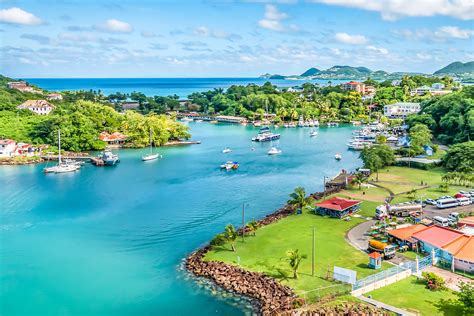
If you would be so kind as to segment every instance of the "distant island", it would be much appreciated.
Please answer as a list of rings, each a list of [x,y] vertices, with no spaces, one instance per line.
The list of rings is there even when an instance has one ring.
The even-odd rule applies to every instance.
[[[436,71],[432,74],[428,74],[409,72],[396,72],[390,73],[383,70],[374,71],[366,67],[356,67],[345,65],[336,65],[330,68],[323,70],[313,67],[298,75],[284,75],[267,73],[259,77],[266,79],[309,80],[312,79],[323,79],[328,80],[332,79],[347,80],[364,80],[368,78],[376,80],[397,80],[406,75],[429,75],[440,76],[449,75],[464,80],[470,80],[474,79],[474,61],[464,63],[456,61],[443,68]]]

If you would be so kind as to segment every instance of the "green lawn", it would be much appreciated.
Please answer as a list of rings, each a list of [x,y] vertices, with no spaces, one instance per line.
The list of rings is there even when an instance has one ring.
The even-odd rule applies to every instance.
[[[451,291],[431,291],[425,288],[424,284],[418,281],[416,277],[411,277],[366,294],[364,296],[370,296],[374,299],[396,307],[402,308],[412,312],[419,312],[423,315],[461,315],[462,308],[458,305],[456,295]]]
[[[425,256],[424,255],[420,253],[420,254],[417,253],[413,251],[407,251],[405,252],[400,252],[400,254],[411,260],[415,260],[417,256],[421,258]]]
[[[368,259],[367,255],[357,250],[348,244],[344,238],[347,231],[352,227],[362,222],[362,219],[354,218],[348,221],[319,216],[310,211],[300,215],[289,216],[276,223],[260,228],[255,237],[248,236],[243,244],[240,237],[236,243],[236,252],[230,251],[229,245],[217,247],[206,255],[205,260],[213,260],[222,261],[233,264],[237,264],[240,257],[240,265],[248,270],[266,273],[295,289],[297,293],[303,296],[302,291],[308,291],[318,288],[334,285],[335,283],[325,279],[329,271],[332,272],[334,266],[344,267],[357,271],[357,277],[362,278],[375,272],[367,267]],[[286,252],[291,249],[299,249],[300,253],[305,254],[309,257],[301,262],[298,279],[293,279],[291,270],[286,259]],[[343,285],[308,293],[306,298],[322,297],[330,292],[348,290],[348,286]],[[311,276],[312,227],[316,227],[315,260],[315,277]],[[391,267],[389,263],[384,263],[383,268]]]

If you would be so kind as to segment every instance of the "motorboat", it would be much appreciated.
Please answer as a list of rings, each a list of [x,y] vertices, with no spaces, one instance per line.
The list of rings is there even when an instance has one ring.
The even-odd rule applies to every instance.
[[[225,154],[226,153],[230,153],[232,150],[231,149],[227,147],[228,148],[226,148],[223,150],[221,151]]]
[[[329,127],[335,127],[339,126],[339,123],[335,122],[328,122],[327,125]]]
[[[81,165],[80,164],[63,162],[62,160],[61,153],[61,142],[60,131],[58,131],[58,163],[56,166],[48,167],[44,168],[43,171],[45,173],[62,173],[73,172],[79,170]]]
[[[230,170],[235,170],[239,168],[239,164],[238,162],[228,161],[227,162],[221,165],[220,167],[221,169]]]
[[[199,120],[195,120],[195,122],[200,123],[204,121],[201,119],[197,119]]]
[[[181,120],[181,121],[186,122],[191,122],[194,120],[191,118],[187,117],[183,117]]]
[[[99,158],[103,160],[105,165],[109,166],[113,166],[120,162],[118,155],[112,153],[111,151],[107,150],[106,150],[99,155]]]
[[[314,137],[318,135],[318,132],[316,130],[312,130],[310,134],[310,137]]]
[[[347,144],[348,148],[352,150],[363,150],[364,148],[372,146],[374,144],[371,142],[356,141],[358,140],[354,141],[351,141],[351,142]]]
[[[335,156],[335,160],[340,161],[342,159],[342,155],[338,153],[336,153]]]
[[[272,133],[269,128],[270,127],[265,127],[261,128],[258,135],[252,138],[252,141],[261,142],[265,142],[280,139],[280,134]]]
[[[279,149],[275,147],[273,147],[268,151],[268,155],[276,155],[281,154],[282,151]]]
[[[155,160],[162,157],[161,156],[159,153],[153,153],[153,147],[152,134],[152,130],[150,127],[150,153],[143,156],[142,157],[142,161],[150,161]]]

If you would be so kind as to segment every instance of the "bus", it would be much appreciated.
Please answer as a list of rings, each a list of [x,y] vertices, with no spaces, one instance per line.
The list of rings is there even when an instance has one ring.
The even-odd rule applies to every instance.
[[[437,200],[436,204],[437,208],[441,209],[446,208],[454,207],[459,206],[459,203],[457,199],[451,198],[447,198],[443,199]]]
[[[456,199],[458,202],[460,206],[470,205],[472,203],[470,198],[464,197],[460,197]]]

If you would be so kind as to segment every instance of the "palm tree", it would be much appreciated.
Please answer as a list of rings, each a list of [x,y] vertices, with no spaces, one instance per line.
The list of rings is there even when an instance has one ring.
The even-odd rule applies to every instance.
[[[248,231],[250,231],[253,235],[254,236],[256,235],[256,231],[260,226],[260,225],[257,221],[253,220],[248,223],[247,223],[246,227]]]
[[[355,174],[351,182],[358,185],[358,189],[360,190],[361,188],[361,184],[365,183],[367,179],[366,177],[363,173],[359,172]]]
[[[294,191],[294,192],[289,195],[291,199],[286,202],[293,207],[295,211],[299,209],[303,209],[305,206],[309,205],[312,199],[311,197],[306,197],[305,189],[302,187],[297,187]]]
[[[287,255],[289,264],[292,269],[293,273],[293,276],[296,280],[298,277],[298,269],[300,264],[302,260],[307,258],[308,257],[304,254],[299,254],[299,250],[297,249],[295,250],[291,250],[287,251]]]
[[[234,226],[232,224],[228,224],[225,228],[225,232],[224,235],[227,242],[230,242],[233,253],[234,252],[236,251],[235,246],[235,241],[237,238],[237,233]]]

